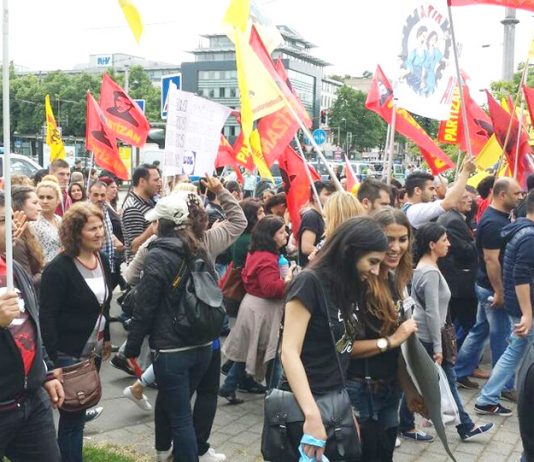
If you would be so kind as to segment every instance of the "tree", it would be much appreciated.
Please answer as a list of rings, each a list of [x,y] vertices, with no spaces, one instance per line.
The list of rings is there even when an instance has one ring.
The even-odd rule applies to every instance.
[[[386,124],[379,116],[365,108],[366,94],[345,85],[337,91],[337,98],[330,111],[329,118],[329,124],[336,136],[336,143],[342,147],[347,139],[347,133],[352,133],[352,143],[349,147],[349,151],[353,149],[360,152],[373,148],[383,146],[386,135]],[[337,130],[339,126],[340,140],[337,139]]]
[[[492,93],[497,100],[500,101],[509,97],[510,96],[515,100],[519,87],[525,63],[520,63],[518,66],[518,72],[514,73],[512,81],[503,81],[501,80],[492,82],[490,86]],[[527,82],[527,86],[534,87],[534,74],[530,74],[532,75],[528,75]]]

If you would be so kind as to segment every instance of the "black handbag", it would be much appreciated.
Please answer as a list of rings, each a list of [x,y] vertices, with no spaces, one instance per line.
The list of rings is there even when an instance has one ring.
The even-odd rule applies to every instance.
[[[360,460],[361,452],[361,446],[355,424],[355,419],[350,400],[345,385],[345,380],[338,353],[330,319],[327,308],[327,299],[321,283],[316,277],[321,289],[322,297],[322,303],[327,321],[336,358],[343,385],[342,389],[314,396],[320,411],[327,435],[325,454],[330,461],[342,461],[351,462]],[[266,395],[264,403],[264,422],[261,449],[264,460],[274,462],[287,462],[299,459],[300,455],[298,449],[303,433],[304,415],[293,393],[275,388],[270,388]],[[281,326],[277,352],[279,350],[284,326]],[[278,353],[274,360],[273,370],[276,370],[276,365],[279,360]]]

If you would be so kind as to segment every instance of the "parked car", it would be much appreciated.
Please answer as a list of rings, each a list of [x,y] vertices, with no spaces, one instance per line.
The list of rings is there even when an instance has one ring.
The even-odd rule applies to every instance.
[[[18,154],[10,154],[11,166],[11,173],[14,174],[24,175],[30,178],[39,170],[43,169],[39,164],[30,158],[26,156]],[[3,177],[3,152],[0,155],[0,176]]]

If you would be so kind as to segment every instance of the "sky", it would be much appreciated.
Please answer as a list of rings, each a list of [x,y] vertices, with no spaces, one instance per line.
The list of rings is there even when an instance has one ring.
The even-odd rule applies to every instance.
[[[32,70],[73,69],[77,64],[88,63],[90,54],[128,53],[148,59],[178,64],[193,59],[187,52],[198,47],[200,34],[221,32],[221,20],[228,4],[227,0],[132,0],[139,10],[146,26],[140,44],[136,43],[127,25],[117,0],[10,0],[10,59],[17,65]],[[312,53],[334,65],[326,69],[326,74],[348,74],[359,76],[365,71],[374,71],[377,64],[381,64],[387,73],[393,70],[400,51],[400,37],[405,19],[419,2],[408,0],[257,0],[264,12],[277,24],[284,24],[295,29],[305,38],[318,46]],[[502,55],[503,27],[500,23],[506,13],[502,7],[484,6],[454,7],[453,14],[458,42],[462,44],[460,63],[471,79],[472,94],[479,100],[484,99],[480,89],[487,88],[490,81],[500,79],[502,74]],[[525,60],[534,32],[534,13],[518,10],[517,17],[520,21],[516,29],[515,63]],[[447,0],[433,0],[433,4],[445,6]]]

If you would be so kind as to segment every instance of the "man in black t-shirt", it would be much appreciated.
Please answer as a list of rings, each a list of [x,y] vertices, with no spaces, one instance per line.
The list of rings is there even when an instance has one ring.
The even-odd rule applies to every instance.
[[[298,232],[298,243],[299,263],[301,267],[305,267],[308,263],[308,257],[315,250],[317,245],[323,237],[325,225],[321,210],[314,197],[313,190],[310,190],[310,207],[302,213],[301,222]],[[335,186],[332,182],[315,181],[314,185],[320,200],[321,206],[324,206],[329,196],[336,190]]]
[[[504,299],[502,276],[502,259],[504,255],[504,244],[501,234],[502,228],[510,223],[509,216],[512,210],[517,206],[521,193],[520,185],[512,178],[501,178],[495,182],[493,189],[493,200],[482,216],[477,229],[476,244],[480,266],[475,288],[478,301],[477,318],[476,323],[470,331],[459,352],[455,368],[458,382],[462,386],[470,388],[478,388],[478,384],[470,381],[469,377],[477,367],[482,355],[484,346],[489,336],[491,349],[493,366],[507,347],[507,342],[511,329],[510,321],[503,307]],[[508,391],[513,388],[513,380],[507,386]]]

